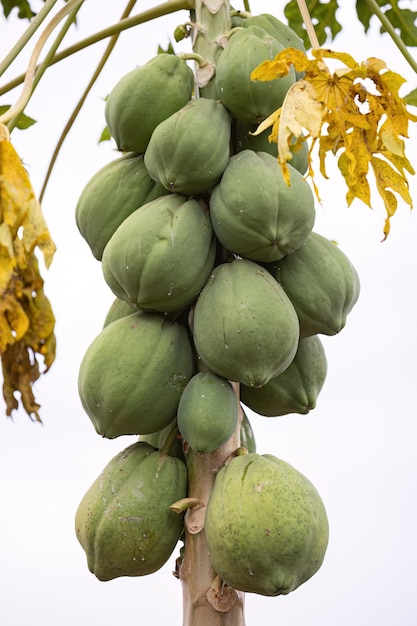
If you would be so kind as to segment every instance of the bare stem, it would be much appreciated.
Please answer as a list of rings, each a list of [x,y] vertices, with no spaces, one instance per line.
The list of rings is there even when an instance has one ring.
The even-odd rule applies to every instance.
[[[320,44],[319,44],[315,30],[313,25],[309,11],[305,0],[296,0],[303,20],[305,25],[306,29],[311,45],[312,49],[316,49],[320,48]]]

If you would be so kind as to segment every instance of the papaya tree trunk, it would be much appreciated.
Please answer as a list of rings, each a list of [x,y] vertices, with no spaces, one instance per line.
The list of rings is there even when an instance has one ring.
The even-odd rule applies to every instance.
[[[208,551],[204,529],[205,510],[217,474],[226,461],[240,445],[240,427],[243,415],[239,401],[239,384],[233,383],[239,410],[238,424],[232,437],[222,446],[213,452],[208,454],[196,453],[190,449],[186,455],[189,486],[188,495],[195,505],[187,510],[185,517],[185,545],[179,573],[183,591],[183,626],[244,626],[244,594],[224,585],[212,567]],[[222,48],[222,36],[231,29],[230,6],[229,0],[211,0],[207,2],[196,0],[193,15],[193,52],[205,61],[195,67],[195,80],[199,97],[217,98],[214,80],[216,63]]]

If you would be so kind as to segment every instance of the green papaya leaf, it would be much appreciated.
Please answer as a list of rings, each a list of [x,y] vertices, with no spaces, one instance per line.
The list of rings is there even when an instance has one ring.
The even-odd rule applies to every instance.
[[[402,99],[409,105],[416,106],[417,106],[417,88],[413,90]]]
[[[100,143],[111,140],[111,135],[109,129],[106,127],[105,127],[102,132],[98,143]]]
[[[22,130],[29,128],[31,126],[36,123],[36,120],[28,116],[24,113],[23,112],[19,115],[16,127]],[[10,105],[1,105],[0,108],[0,115],[1,115],[7,111],[10,107]]]
[[[336,13],[339,6],[337,0],[329,0],[325,2],[320,0],[307,0],[307,6],[311,17],[313,21],[316,34],[321,47],[329,37],[332,41],[342,29],[341,24],[337,21]],[[312,47],[308,37],[296,0],[292,0],[285,5],[284,13],[288,21],[288,25],[301,37],[307,50]]]
[[[407,46],[417,46],[417,25],[416,27],[417,12],[405,8],[401,9],[398,6],[398,1],[392,3],[393,8],[386,11],[385,14],[399,34],[403,42]],[[381,26],[381,33],[385,30]]]
[[[173,46],[171,42],[169,42],[167,47],[165,50],[160,44],[158,47],[157,53],[160,54],[168,53],[169,54],[175,54],[175,52]]]
[[[356,10],[359,21],[363,24],[366,33],[370,27],[370,23],[371,19],[374,14],[368,5],[368,3],[361,0],[356,0]],[[380,7],[387,4],[386,0],[376,0],[376,2]]]
[[[28,1],[26,0],[0,0],[3,7],[4,16],[7,18],[13,9],[16,8],[18,9],[18,17],[21,19],[31,19],[36,13],[32,9]]]

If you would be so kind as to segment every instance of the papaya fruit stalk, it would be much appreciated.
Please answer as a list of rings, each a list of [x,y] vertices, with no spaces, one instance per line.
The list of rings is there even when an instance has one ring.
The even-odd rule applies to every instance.
[[[233,383],[239,411],[236,429],[230,439],[216,450],[209,453],[197,453],[190,449],[186,455],[188,475],[188,497],[196,500],[199,504],[188,509],[185,516],[185,540],[184,551],[178,573],[182,584],[183,596],[183,626],[244,626],[244,594],[224,585],[212,566],[208,552],[204,529],[205,506],[213,488],[216,475],[225,462],[240,445],[240,428],[243,416],[239,401],[239,383]],[[192,17],[194,22],[193,45],[193,52],[202,56],[207,64],[196,66],[195,75],[200,97],[218,99],[214,79],[216,62],[221,50],[221,36],[230,30],[231,24],[229,0],[219,0],[212,2],[209,11],[205,3],[200,0],[196,0]]]

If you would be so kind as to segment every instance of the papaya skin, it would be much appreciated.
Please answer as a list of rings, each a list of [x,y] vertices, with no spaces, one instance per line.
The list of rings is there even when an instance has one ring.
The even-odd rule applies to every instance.
[[[144,153],[154,130],[160,123],[187,103],[191,98],[194,85],[194,73],[182,58],[164,52],[152,58],[144,65],[134,69],[120,79],[111,91],[107,98],[105,108],[105,117],[108,128],[120,151],[129,152]]]
[[[240,382],[249,386],[261,386],[288,367],[295,355],[298,345],[299,331],[297,315],[290,301],[282,289],[277,289],[278,283],[270,276],[266,270],[254,262],[242,259],[236,259],[229,263],[223,263],[214,269],[196,301],[193,320],[193,335],[196,348],[204,363],[215,373],[231,381]]]
[[[88,347],[80,366],[78,380],[78,390],[82,405],[98,433],[108,439],[128,434],[140,435],[154,432],[167,426],[174,418],[182,391],[194,372],[194,357],[187,331],[181,325],[171,321],[162,314],[137,312],[114,321],[104,328]]]
[[[234,589],[269,596],[286,595],[315,575],[323,562],[328,542],[328,521],[323,503],[317,491],[308,479],[289,464],[273,456],[250,453],[232,459],[218,474],[207,507],[205,522],[207,544],[213,566],[224,582]]]
[[[187,496],[187,472],[184,462],[160,452],[145,442],[133,444],[114,457],[103,470],[85,494],[76,511],[75,522],[76,535],[86,554],[89,570],[101,581],[108,581],[121,576],[141,576],[150,574],[161,568],[170,557],[181,535],[184,517],[168,509],[172,503]]]

